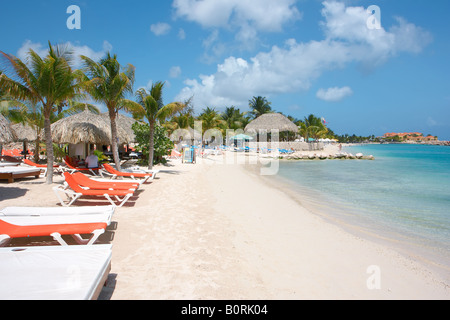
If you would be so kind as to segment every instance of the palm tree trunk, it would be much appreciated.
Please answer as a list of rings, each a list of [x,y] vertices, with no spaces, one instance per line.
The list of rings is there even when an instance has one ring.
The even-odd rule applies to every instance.
[[[155,125],[155,121],[150,121],[150,128],[149,147],[149,160],[148,169],[151,170],[153,166],[154,148],[154,135]]]
[[[116,113],[114,109],[115,108],[108,108],[109,110],[109,115],[111,123],[111,130],[112,142],[111,140],[112,145],[111,146],[113,155],[113,159],[117,170],[120,170],[120,161],[118,149],[117,129],[116,118]]]
[[[52,139],[51,128],[50,114],[46,112],[44,122],[44,129],[46,145],[47,161],[47,178],[46,183],[48,184],[52,184],[53,182],[53,163],[54,159],[53,148],[53,143]]]

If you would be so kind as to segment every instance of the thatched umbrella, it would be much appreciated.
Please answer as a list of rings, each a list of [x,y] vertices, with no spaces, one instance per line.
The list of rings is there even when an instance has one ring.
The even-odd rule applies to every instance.
[[[14,131],[11,126],[10,122],[1,114],[0,115],[0,144],[3,144],[15,141],[16,139],[16,135]]]
[[[27,143],[32,142],[36,142],[36,141],[38,137],[36,130],[27,124],[17,123],[18,124],[13,124],[12,127],[16,135],[16,137],[15,141],[22,142],[23,144],[23,154],[26,159],[27,153]]]
[[[277,113],[268,113],[260,116],[254,120],[249,123],[245,128],[245,132],[257,132],[261,130],[266,131],[270,133],[271,130],[279,130],[279,132],[291,132],[298,133],[298,126],[291,121],[285,116],[281,114]]]
[[[37,140],[37,135],[36,130],[27,124],[18,123],[12,125],[12,129],[13,129],[16,135],[16,140],[14,141],[25,142],[33,142]]]
[[[62,119],[52,124],[51,128],[52,132],[53,141],[62,144],[67,143],[71,144],[86,143],[107,145],[111,144],[110,126],[105,118],[88,110],[82,112]]]
[[[130,117],[120,114],[116,117],[117,132],[119,139],[119,143],[122,144],[128,144],[136,142],[136,137],[132,128],[132,125],[137,121]],[[100,115],[104,118],[107,123],[110,128],[110,118],[108,113],[103,113]]]

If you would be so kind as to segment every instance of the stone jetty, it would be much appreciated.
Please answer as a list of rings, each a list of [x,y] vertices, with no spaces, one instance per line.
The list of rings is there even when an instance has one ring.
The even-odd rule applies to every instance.
[[[341,152],[329,154],[330,153],[319,153],[321,152],[313,153],[309,153],[296,152],[288,154],[279,154],[279,159],[284,160],[375,160],[375,157],[372,155],[364,155],[361,153],[353,154],[351,153]]]

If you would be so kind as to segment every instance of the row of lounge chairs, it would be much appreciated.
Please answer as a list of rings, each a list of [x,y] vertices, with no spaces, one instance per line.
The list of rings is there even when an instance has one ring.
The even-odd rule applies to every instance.
[[[63,207],[9,207],[0,209],[0,284],[0,300],[15,299],[68,299],[72,300],[89,299],[97,299],[107,278],[111,268],[112,244],[95,244],[110,226],[112,217],[116,209],[124,205],[146,181],[153,180],[157,172],[131,172],[118,171],[109,164],[105,164],[94,173],[80,168],[74,168],[55,166],[54,168],[60,171],[64,178],[64,184],[53,188]],[[106,198],[108,205],[74,207],[72,205],[81,197],[96,198]],[[10,245],[12,239],[29,239],[33,245],[15,247]],[[46,167],[28,161],[24,162],[27,166],[45,171]],[[41,237],[49,237],[53,240],[50,245],[46,242],[39,244]],[[76,272],[76,284],[72,281],[74,277],[73,272]],[[68,198],[64,201],[60,194],[62,193]],[[76,270],[69,271],[75,266]]]

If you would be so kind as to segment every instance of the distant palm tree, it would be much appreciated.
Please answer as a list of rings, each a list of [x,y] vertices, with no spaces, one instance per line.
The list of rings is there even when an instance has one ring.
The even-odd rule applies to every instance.
[[[317,117],[312,114],[308,115],[310,116],[304,118],[304,120],[300,120],[297,124],[299,126],[299,130],[300,134],[306,139],[304,140],[308,142],[309,138],[318,139],[324,137],[328,132],[328,131],[327,127],[323,124],[322,119]]]
[[[12,67],[12,78],[4,74],[0,75],[0,88],[8,97],[21,101],[28,101],[34,104],[42,103],[42,111],[44,118],[44,126],[47,156],[47,184],[53,183],[53,163],[54,159],[51,129],[51,117],[57,106],[66,101],[75,97],[80,94],[82,88],[83,76],[82,72],[71,69],[72,52],[61,46],[52,46],[49,41],[49,51],[46,57],[42,58],[34,51],[31,48],[28,53],[29,62],[28,65],[23,62],[18,58],[0,51],[4,59],[6,67]]]
[[[208,130],[211,129],[220,128],[225,122],[221,117],[219,113],[213,108],[207,107],[205,110],[204,108],[202,112],[199,116],[198,119],[202,121],[202,127],[203,133]]]
[[[167,130],[171,133],[177,129],[184,129],[193,128],[195,119],[194,114],[194,109],[191,105],[192,101],[192,97],[183,102],[184,108],[173,115],[170,120],[162,124]]]
[[[150,127],[149,150],[149,161],[148,168],[152,169],[153,164],[154,146],[154,138],[155,126],[157,121],[164,121],[176,112],[181,111],[185,106],[185,104],[178,102],[171,103],[167,105],[163,105],[163,98],[162,94],[164,83],[162,82],[155,82],[149,92],[144,88],[139,89],[136,93],[137,102],[141,107],[143,111],[143,115],[149,123]]]
[[[139,104],[126,98],[126,94],[133,94],[133,87],[135,76],[135,69],[133,65],[128,64],[126,68],[122,68],[117,59],[117,55],[112,55],[108,52],[98,63],[85,56],[81,56],[84,65],[84,69],[86,80],[85,85],[85,89],[95,101],[104,103],[108,110],[111,124],[112,148],[113,158],[117,169],[120,169],[120,162],[118,150],[118,139],[116,119],[120,110],[131,112],[140,112],[142,108]]]
[[[263,114],[272,112],[271,103],[264,97],[259,96],[257,97],[253,97],[249,102],[249,106],[251,110],[251,112],[255,119]]]

